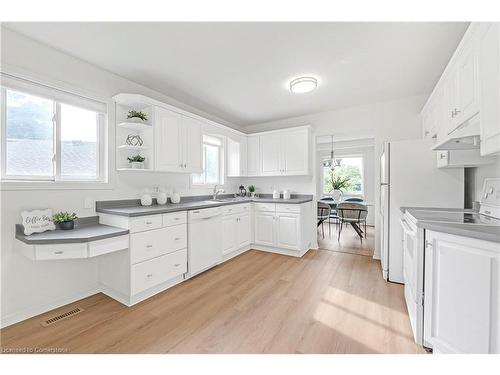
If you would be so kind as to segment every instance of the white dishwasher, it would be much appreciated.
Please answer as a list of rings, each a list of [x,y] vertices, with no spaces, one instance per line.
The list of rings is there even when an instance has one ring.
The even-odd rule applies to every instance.
[[[188,213],[188,276],[192,276],[202,272],[216,265],[222,261],[222,219],[220,207],[209,208],[190,211]]]

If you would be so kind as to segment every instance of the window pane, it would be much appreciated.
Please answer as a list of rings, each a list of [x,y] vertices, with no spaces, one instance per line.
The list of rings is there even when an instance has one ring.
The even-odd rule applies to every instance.
[[[340,190],[344,193],[362,193],[363,186],[362,171],[363,157],[351,157],[349,158],[344,158],[340,159],[340,166],[336,166],[332,172],[330,167],[324,167],[324,193],[329,193],[333,190]]]
[[[52,120],[54,113],[54,105],[53,101],[30,95],[6,89],[6,175],[48,177],[53,177],[53,162],[54,146],[53,142],[54,128]]]
[[[98,144],[97,140],[98,130],[98,116],[96,112],[91,111],[64,104],[61,104],[61,176],[67,178],[97,178],[98,174],[98,163],[97,158]]]
[[[205,171],[206,177],[206,183],[211,184],[215,184],[219,182],[219,148],[215,146],[205,145],[206,149]]]

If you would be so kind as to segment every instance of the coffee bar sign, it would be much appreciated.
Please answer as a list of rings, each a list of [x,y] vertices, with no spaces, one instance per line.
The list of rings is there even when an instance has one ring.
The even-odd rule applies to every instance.
[[[50,230],[56,230],[55,225],[52,220],[52,209],[45,209],[43,210],[24,211],[21,213],[22,219],[22,224],[24,228],[24,234],[29,235],[33,233],[39,233],[44,232]]]

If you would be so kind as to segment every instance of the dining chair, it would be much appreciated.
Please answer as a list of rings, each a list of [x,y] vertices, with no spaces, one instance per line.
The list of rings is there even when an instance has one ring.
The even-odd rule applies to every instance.
[[[337,205],[336,209],[338,217],[339,217],[340,225],[338,236],[338,240],[340,240],[341,231],[342,231],[344,224],[350,224],[354,229],[360,238],[362,244],[363,234],[366,239],[366,221],[368,210],[366,205],[358,202],[342,202]],[[364,230],[361,229],[360,225],[364,225]]]
[[[321,201],[317,203],[317,227],[321,226],[322,234],[324,240],[324,224],[325,220],[329,220],[331,209],[330,205]]]

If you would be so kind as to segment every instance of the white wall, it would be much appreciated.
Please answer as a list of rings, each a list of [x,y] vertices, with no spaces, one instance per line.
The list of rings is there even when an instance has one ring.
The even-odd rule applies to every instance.
[[[14,225],[20,222],[20,212],[24,210],[49,207],[55,210],[74,211],[81,217],[95,215],[95,209],[84,209],[84,199],[89,197],[92,201],[102,200],[139,197],[141,189],[162,186],[179,191],[182,195],[210,193],[210,190],[191,189],[188,175],[160,173],[141,173],[140,178],[135,174],[128,172],[117,173],[111,164],[110,172],[111,188],[103,190],[73,190],[1,191],[1,288],[1,312],[2,322],[19,320],[93,293],[96,287],[96,263],[91,260],[44,262],[33,262],[22,256],[16,247],[17,242],[14,237]],[[192,108],[166,96],[37,42],[13,32],[2,28],[1,42],[1,72],[19,75],[70,90],[74,88],[97,97],[110,99],[114,95],[121,92],[137,93],[149,96],[161,101],[181,108],[237,129],[238,127]],[[231,191],[236,190],[238,179],[227,179],[226,188]],[[110,155],[114,156],[114,136],[110,136]],[[110,108],[109,123],[113,124],[114,108]],[[225,135],[232,133],[228,130]]]
[[[428,95],[420,95],[391,101],[366,105],[319,113],[253,125],[246,128],[249,133],[279,129],[293,126],[312,125],[314,136],[334,135],[339,138],[357,139],[374,138],[374,152],[371,160],[367,159],[365,163],[373,165],[374,192],[374,213],[378,212],[379,174],[379,157],[382,151],[384,141],[390,141],[420,138],[422,131],[419,113]],[[269,191],[272,186],[281,188],[286,187],[297,193],[308,193],[316,195],[317,168],[314,168],[314,175],[310,177],[298,177],[285,179],[265,180],[258,178],[245,179],[246,184],[251,183],[262,186],[264,191]],[[375,240],[375,257],[380,258],[379,234],[376,231]],[[375,226],[378,226],[378,216],[375,214]],[[316,150],[314,149],[314,165],[316,165]]]

